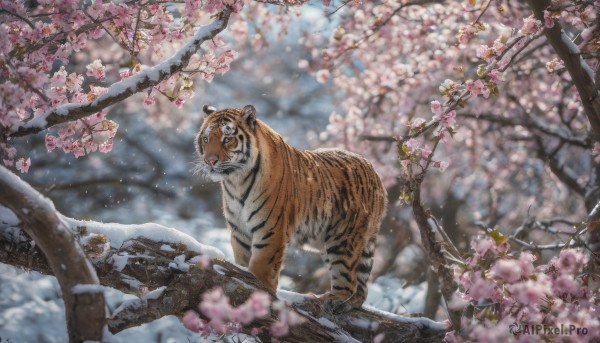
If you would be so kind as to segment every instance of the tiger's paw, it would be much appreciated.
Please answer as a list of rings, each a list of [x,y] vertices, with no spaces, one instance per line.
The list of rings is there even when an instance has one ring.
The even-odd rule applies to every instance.
[[[330,299],[326,301],[325,301],[323,305],[324,310],[328,313],[334,314],[337,315],[345,313],[351,311],[353,308],[352,304],[346,299],[347,300],[341,299]]]
[[[323,310],[328,313],[337,315],[345,313],[350,311],[354,308],[360,307],[362,304],[362,302],[358,304],[353,301],[353,295],[346,297],[341,297],[338,295],[328,292],[320,296],[317,296],[320,301],[321,301]]]

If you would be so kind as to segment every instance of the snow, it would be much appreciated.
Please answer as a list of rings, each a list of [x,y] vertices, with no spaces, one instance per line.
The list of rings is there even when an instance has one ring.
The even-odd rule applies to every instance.
[[[102,293],[106,287],[98,284],[78,284],[73,287],[71,291],[73,294],[94,293]]]
[[[177,251],[169,245],[167,244],[163,244],[160,248],[160,250],[170,252],[172,252]]]
[[[166,290],[167,287],[165,286],[161,286],[143,295],[142,298],[144,300],[153,300],[157,299],[163,294],[164,290]]]
[[[354,325],[360,328],[371,331],[374,331],[378,328],[379,324],[378,322],[366,319],[360,318],[352,318],[350,322]]]
[[[196,264],[202,261],[202,259],[201,255],[196,255],[198,256],[195,256],[191,258],[187,261],[190,264]]]
[[[0,206],[0,229],[4,229],[5,228],[18,226],[20,222],[17,216],[9,209],[1,205]]]
[[[110,262],[112,262],[113,268],[117,271],[121,272],[125,267],[127,264],[129,258],[129,254],[125,252],[121,252],[123,253],[119,253],[112,256]]]
[[[407,314],[423,312],[427,286],[426,282],[417,285],[403,286],[404,280],[388,276],[380,276],[369,285],[369,289],[365,305],[371,306],[391,313]]]
[[[338,326],[334,323],[329,320],[329,319],[322,317],[320,318],[318,318],[317,322],[324,327],[331,329],[338,329]]]
[[[181,322],[176,316],[167,316],[158,320],[125,330],[111,337],[107,337],[107,342],[116,343],[147,342],[158,342],[173,343],[184,342],[195,343],[214,342],[212,341],[203,339],[201,336],[186,329]]]
[[[184,272],[188,272],[190,267],[185,261],[185,255],[180,255],[175,257],[173,262],[169,263],[169,268],[176,269],[177,269]]]
[[[360,343],[359,341],[350,336],[344,331],[337,326],[336,324],[325,318],[322,317],[315,320],[323,326],[338,332],[332,332],[332,335],[335,337],[334,342]],[[311,316],[307,312],[301,311],[305,315]]]
[[[120,274],[120,280],[127,284],[133,289],[140,289],[141,286],[142,288],[143,283],[133,277],[130,276],[125,274]]]
[[[213,265],[213,269],[218,273],[221,275],[227,275],[225,274],[229,271],[226,268],[220,265]]]
[[[0,264],[0,312],[0,337],[4,340],[15,342],[38,342],[43,343],[64,342],[68,341],[65,324],[64,307],[62,302],[60,288],[55,278],[42,276],[36,272],[26,273],[18,270],[11,266]],[[42,330],[32,328],[43,328]]]
[[[280,299],[286,300],[291,303],[298,304],[296,303],[301,303],[311,299],[312,298],[310,295],[298,293],[286,290],[281,289],[277,289],[277,297]]]
[[[135,224],[128,225],[115,223],[102,223],[91,221],[84,221],[63,217],[64,221],[75,231],[80,227],[85,227],[88,232],[93,233],[106,235],[108,237],[111,247],[118,249],[122,247],[125,242],[129,240],[144,238],[155,242],[172,243],[179,243],[183,244],[191,251],[201,254],[205,254],[212,258],[224,258],[224,254],[216,248],[202,244],[192,237],[176,229],[163,226],[155,223]]]
[[[445,330],[445,326],[444,323],[434,321],[428,318],[420,317],[416,318],[397,315],[369,306],[364,305],[364,308],[370,311],[394,321],[406,323],[412,323],[416,325],[420,328],[429,328],[433,330]]]

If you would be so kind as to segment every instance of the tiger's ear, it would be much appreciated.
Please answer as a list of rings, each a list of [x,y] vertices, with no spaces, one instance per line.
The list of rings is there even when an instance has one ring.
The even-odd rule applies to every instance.
[[[253,130],[254,130],[256,121],[256,109],[251,105],[246,105],[243,109],[243,118],[247,125]]]
[[[205,104],[203,107],[204,116],[205,118],[209,116],[213,113],[216,112],[216,108],[210,105]]]

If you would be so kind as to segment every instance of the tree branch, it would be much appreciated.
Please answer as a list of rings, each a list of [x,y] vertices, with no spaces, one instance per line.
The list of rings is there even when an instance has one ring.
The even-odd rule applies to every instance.
[[[359,138],[362,140],[364,140],[376,142],[396,142],[397,138],[393,136],[372,135],[371,135],[361,135]]]
[[[95,272],[69,228],[57,214],[52,203],[43,197],[19,178],[4,167],[0,167],[0,203],[15,213],[21,222],[23,230],[30,236],[34,238],[36,244],[46,257],[48,269],[56,276],[60,285],[65,305],[69,342],[98,341],[102,340],[102,331],[105,323],[104,302],[104,297],[102,293],[73,292],[75,287],[81,285],[98,285],[99,281]]]
[[[78,239],[97,272],[101,284],[138,296],[137,300],[124,303],[111,313],[107,321],[109,330],[114,333],[169,315],[181,316],[200,302],[202,294],[216,287],[222,287],[234,307],[244,303],[255,290],[262,290],[269,293],[252,274],[220,258],[222,254],[216,249],[199,243],[191,237],[179,231],[156,224],[131,225],[109,224],[76,220],[63,216],[51,209],[62,224],[68,227],[71,241]],[[444,326],[425,318],[406,318],[372,309],[363,308],[340,315],[324,312],[320,302],[310,297],[281,291],[278,296],[291,300],[290,309],[306,319],[304,323],[291,328],[288,336],[281,338],[286,342],[372,341],[379,334],[384,334],[384,342],[440,342],[445,334]],[[0,222],[0,246],[4,247],[0,252],[0,262],[36,270],[42,273],[53,274],[52,269],[35,243],[22,233],[19,222],[2,226]],[[251,326],[264,328],[257,338],[264,342],[272,341],[269,328],[277,319],[274,314],[267,318],[256,321]],[[210,262],[203,264],[195,263],[203,255],[210,257]],[[149,296],[146,290],[159,290]],[[272,300],[277,297],[271,292]]]
[[[51,109],[42,115],[36,117],[28,122],[17,125],[10,128],[9,136],[16,137],[37,133],[58,124],[80,119],[97,112],[109,106],[117,103],[137,93],[156,85],[180,71],[187,65],[190,59],[199,49],[202,43],[213,38],[226,28],[232,10],[228,8],[220,13],[218,19],[212,23],[199,29],[194,38],[171,57],[156,66],[144,69],[129,78],[122,80],[111,85],[106,93],[100,96],[94,101],[83,103],[68,103]]]
[[[457,116],[477,120],[482,120],[508,127],[524,126],[532,131],[537,130],[547,135],[561,140],[572,145],[587,149],[590,147],[590,138],[586,135],[575,135],[567,129],[556,127],[552,127],[545,124],[536,118],[532,118],[530,114],[525,113],[523,117],[527,120],[520,120],[517,118],[510,118],[497,115],[484,113],[484,114],[461,113]]]
[[[429,211],[424,209],[421,200],[420,195],[422,176],[411,180],[413,191],[412,205],[413,215],[419,229],[421,236],[422,243],[431,265],[431,269],[436,273],[439,280],[440,290],[447,304],[459,287],[454,280],[453,271],[447,266],[445,257],[440,247],[435,238],[435,232],[429,222],[430,215]],[[448,309],[448,316],[454,330],[459,331],[461,327],[461,312]]]
[[[548,166],[549,166],[553,174],[566,185],[576,193],[584,197],[586,192],[585,188],[579,184],[577,176],[573,170],[563,163],[560,163],[556,157],[557,156],[551,156],[546,153],[543,146],[539,146],[538,151],[540,158],[548,162]]]
[[[579,49],[569,38],[563,30],[559,22],[555,20],[553,28],[545,27],[543,31],[547,39],[563,62],[575,85],[579,93],[584,110],[592,128],[595,137],[600,136],[600,101],[599,90],[594,72],[584,60]],[[528,4],[533,11],[535,18],[544,22],[544,12],[550,4],[550,0],[527,0]]]
[[[546,244],[542,245],[534,243],[528,243],[517,237],[519,235],[513,234],[509,236],[508,235],[509,241],[522,247],[528,250],[538,252],[545,250],[561,250],[566,247],[573,248],[581,246],[581,240],[576,240],[576,242],[571,242],[571,238],[568,243],[563,243],[565,242]],[[491,232],[490,226],[480,221],[477,221],[473,223],[487,233]],[[515,230],[511,231],[521,231],[521,226]]]
[[[546,151],[547,143],[543,138],[543,136],[535,131],[538,131],[551,137],[559,139],[560,144],[567,144],[584,148],[590,148],[590,140],[586,137],[574,136],[567,130],[562,130],[550,127],[544,124],[530,115],[523,113],[523,119],[502,117],[491,114],[483,114],[477,115],[469,113],[464,113],[459,116],[467,118],[486,121],[506,127],[512,127],[521,126],[528,129],[533,137],[523,137],[518,139],[535,141],[537,148],[537,153],[540,159],[548,164],[549,168],[556,177],[568,187],[581,196],[585,198],[586,188],[578,183],[578,175],[564,163],[562,163],[554,153],[549,153]],[[514,141],[518,140],[517,137],[507,136],[504,138]]]

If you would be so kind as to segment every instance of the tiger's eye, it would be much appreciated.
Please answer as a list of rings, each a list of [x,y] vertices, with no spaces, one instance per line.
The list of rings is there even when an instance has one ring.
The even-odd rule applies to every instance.
[[[207,137],[203,137],[203,141],[204,143],[208,143],[208,141],[209,141]]]
[[[223,139],[223,143],[228,143],[231,139],[231,137],[226,137]]]

